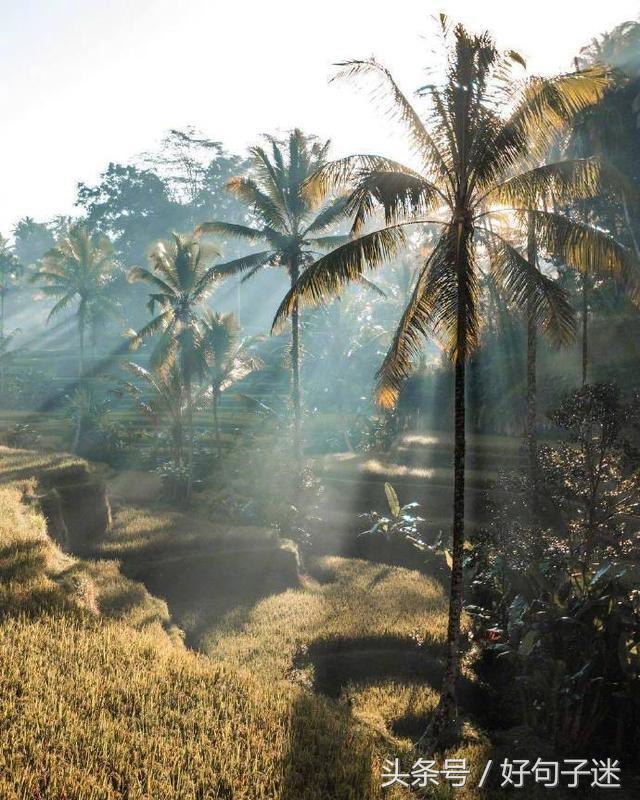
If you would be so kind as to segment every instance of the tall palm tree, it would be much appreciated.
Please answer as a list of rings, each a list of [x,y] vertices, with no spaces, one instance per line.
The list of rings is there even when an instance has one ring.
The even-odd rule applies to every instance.
[[[5,333],[5,317],[6,297],[23,273],[23,267],[7,239],[0,235],[0,351],[3,355],[7,352],[8,344]],[[4,368],[5,358],[0,360],[0,394],[4,389]]]
[[[313,303],[339,292],[344,285],[393,256],[405,242],[405,231],[413,226],[437,226],[440,234],[420,271],[389,350],[378,373],[377,397],[383,406],[395,405],[403,381],[421,350],[424,337],[432,332],[441,340],[454,365],[454,468],[451,581],[445,670],[439,705],[430,725],[429,738],[441,742],[456,728],[457,710],[455,688],[459,667],[459,644],[463,588],[465,445],[465,364],[479,337],[479,259],[483,252],[490,260],[491,273],[512,306],[527,310],[540,327],[560,343],[573,335],[574,317],[565,293],[526,258],[526,224],[530,219],[539,249],[563,255],[595,270],[615,265],[621,270],[632,268],[627,251],[607,233],[539,208],[542,199],[552,192],[558,197],[585,196],[598,190],[600,171],[597,161],[569,161],[539,166],[539,162],[572,114],[600,98],[607,84],[606,70],[597,68],[547,79],[513,79],[513,69],[524,62],[515,52],[499,53],[489,34],[471,35],[462,25],[451,26],[443,15],[440,22],[449,45],[444,83],[423,88],[422,94],[429,104],[424,116],[420,116],[386,69],[373,60],[344,62],[342,75],[378,78],[379,95],[390,100],[390,111],[404,123],[419,166],[415,170],[380,156],[359,155],[336,161],[319,170],[305,189],[311,197],[351,185],[348,211],[354,214],[353,239],[310,265],[280,305],[274,324],[275,329],[301,303]],[[506,216],[518,223],[522,234],[516,242],[508,239],[510,227],[500,224]],[[385,225],[366,233],[362,228],[381,208]]]
[[[117,316],[118,304],[114,289],[113,272],[115,266],[113,248],[108,238],[92,233],[86,225],[80,223],[71,225],[68,230],[42,258],[40,265],[31,280],[38,283],[42,292],[57,299],[49,313],[47,321],[76,304],[75,315],[78,334],[78,383],[81,390],[84,382],[86,337],[88,331],[95,342],[95,334],[99,326],[106,318]],[[82,433],[83,415],[78,413],[73,449],[77,449]]]
[[[158,336],[151,354],[151,369],[167,369],[177,362],[185,389],[187,425],[189,431],[186,500],[190,497],[192,485],[194,436],[193,419],[192,385],[199,373],[200,365],[199,348],[200,344],[199,309],[217,281],[216,269],[210,265],[210,260],[219,254],[214,248],[204,246],[192,235],[173,234],[172,240],[158,242],[150,252],[151,269],[136,266],[129,271],[130,282],[144,281],[152,288],[148,305],[152,320],[137,333],[131,332],[130,347],[135,350],[149,337]]]
[[[312,199],[302,190],[309,177],[325,164],[330,142],[321,142],[295,128],[284,142],[267,136],[268,150],[260,146],[250,148],[252,177],[234,177],[227,184],[227,188],[250,208],[253,224],[249,226],[216,221],[201,224],[195,230],[200,234],[214,233],[237,237],[250,242],[265,242],[268,248],[218,266],[217,271],[222,275],[245,273],[245,281],[265,267],[276,266],[287,270],[292,287],[300,275],[321,251],[326,251],[345,241],[345,237],[325,235],[344,217],[345,201],[318,191]],[[294,449],[296,457],[300,456],[301,416],[299,318],[297,302],[293,301],[291,312],[291,395],[294,418]]]
[[[218,411],[222,393],[262,366],[262,362],[249,352],[249,342],[240,340],[240,327],[234,313],[221,314],[207,308],[201,320],[201,348],[211,390],[211,398],[218,456],[222,456],[222,447]]]

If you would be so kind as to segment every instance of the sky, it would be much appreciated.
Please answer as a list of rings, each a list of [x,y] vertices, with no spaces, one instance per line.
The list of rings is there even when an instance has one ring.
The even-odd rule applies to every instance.
[[[547,74],[567,69],[581,46],[622,21],[640,17],[640,0],[539,0],[526,4],[508,0],[392,0],[322,0],[311,3],[304,0],[91,0],[0,0],[2,23],[0,33],[0,231],[6,235],[18,219],[26,214],[41,220],[73,212],[77,181],[94,182],[110,161],[126,162],[157,144],[166,129],[194,125],[239,153],[262,133],[285,131],[295,126],[333,140],[335,156],[356,152],[377,152],[398,158],[404,153],[397,129],[376,110],[367,94],[350,85],[329,82],[334,62],[373,55],[388,66],[408,94],[426,81],[424,68],[440,57],[434,47],[434,15],[442,11],[473,30],[490,29],[500,46],[518,51],[526,58],[530,72]]]

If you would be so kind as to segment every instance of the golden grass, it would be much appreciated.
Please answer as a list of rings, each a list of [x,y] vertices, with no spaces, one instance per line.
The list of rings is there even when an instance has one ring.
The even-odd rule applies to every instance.
[[[375,799],[382,796],[377,777],[381,766],[372,735],[352,722],[348,713],[294,687],[257,680],[245,672],[221,665],[172,645],[161,646],[152,634],[135,632],[119,624],[84,624],[61,617],[46,617],[38,620],[10,619],[0,626],[0,722],[4,744],[0,751],[0,796],[5,800],[59,800],[77,798],[84,800],[195,800],[200,798],[246,800],[319,800],[323,798]]]
[[[13,456],[0,467],[0,567],[3,579],[0,600],[0,796],[4,800],[235,800],[321,800],[325,798],[382,799],[379,777],[383,758],[378,735],[354,721],[347,709],[285,681],[265,680],[234,664],[224,665],[187,650],[168,627],[167,605],[121,574],[115,562],[86,562],[61,552],[46,534],[45,524],[36,507],[22,501],[36,490],[33,479],[49,462],[38,456]],[[404,792],[395,790],[384,797],[401,798]]]
[[[37,482],[48,470],[58,470],[77,465],[79,460],[68,456],[60,457],[26,451],[8,451],[2,447],[0,467],[0,542],[0,614],[36,614],[54,609],[63,610],[68,613],[98,615],[119,620],[134,627],[154,627],[158,636],[180,637],[180,632],[171,623],[166,603],[150,594],[142,584],[127,579],[120,571],[117,563],[112,561],[87,561],[63,552],[47,535],[46,524],[36,502]]]
[[[411,742],[438,701],[437,684],[394,673],[394,654],[408,648],[428,660],[441,655],[446,629],[447,601],[440,585],[416,572],[352,559],[325,557],[315,560],[301,587],[242,603],[211,623],[201,640],[206,656],[187,650],[171,626],[166,604],[123,575],[115,561],[84,561],[61,552],[46,535],[44,522],[36,507],[22,501],[36,489],[29,476],[61,460],[15,453],[0,468],[0,798],[6,800],[390,800],[424,796],[436,800],[477,800],[502,796],[500,792],[479,793],[475,787],[486,760],[494,755],[490,740],[466,721],[463,743],[437,758],[466,758],[471,771],[466,789],[454,789],[442,784],[423,796],[398,787],[381,789],[383,759],[399,757],[408,769],[415,758]],[[168,511],[122,508],[102,551],[134,560],[209,546],[243,549],[265,547],[270,535],[259,529],[222,530],[201,519]],[[335,701],[312,692],[323,655],[344,657],[344,666],[365,666],[364,673],[340,675],[340,696]],[[380,662],[392,665],[389,674],[374,673]]]
[[[313,642],[392,637],[412,639],[435,648],[444,641],[446,630],[446,603],[440,585],[416,572],[353,559],[326,556],[316,561],[311,569],[321,580],[308,580],[302,589],[289,591],[263,599],[248,612],[241,608],[234,611],[203,639],[202,649],[213,658],[243,665],[271,680],[285,677],[289,673],[295,655]]]

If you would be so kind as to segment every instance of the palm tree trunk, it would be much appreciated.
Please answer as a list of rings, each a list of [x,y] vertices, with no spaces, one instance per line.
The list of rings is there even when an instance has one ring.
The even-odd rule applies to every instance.
[[[441,722],[438,736],[442,738],[455,722],[457,714],[456,683],[459,671],[459,644],[464,585],[463,581],[465,482],[465,453],[466,447],[465,428],[466,406],[465,402],[466,366],[464,353],[456,355],[454,382],[454,481],[453,504],[452,560],[445,670],[441,692],[440,705]]]
[[[218,413],[218,397],[216,392],[215,387],[212,387],[213,393],[213,412],[215,433],[216,443],[218,458],[222,458],[222,448],[221,441],[219,420]]]
[[[587,271],[582,276],[582,386],[586,385],[588,381],[588,297],[589,287],[588,282],[589,280]]]
[[[466,281],[464,272],[468,265],[464,263],[461,254],[465,232],[461,226],[458,245],[457,283],[458,287],[456,349],[454,364],[454,473],[451,577],[445,667],[439,702],[430,726],[423,739],[428,739],[430,747],[444,747],[456,740],[458,733],[458,722],[456,688],[460,662],[459,647],[464,588],[463,566],[465,529],[464,522],[465,498],[465,452],[466,448],[465,427],[466,406],[465,401],[467,344],[467,306],[463,291]]]
[[[537,437],[537,391],[536,380],[537,358],[537,329],[531,306],[527,310],[527,364],[526,368],[527,380],[527,405],[526,434],[530,477],[533,481],[537,473],[538,452]],[[528,229],[527,256],[529,263],[537,267],[537,243],[532,219],[530,214]]]
[[[84,388],[83,384],[84,374],[85,336],[85,323],[83,310],[79,309],[78,325],[79,341],[78,380],[79,402],[77,410],[77,420],[72,449],[74,453],[78,451],[82,435],[83,421],[83,407],[84,399],[83,394]]]
[[[0,286],[0,396],[4,393],[5,371],[4,365],[5,361],[4,343],[5,341],[5,288]]]
[[[83,382],[85,354],[85,322],[82,316],[79,321],[79,349],[78,372],[78,381],[80,385]]]
[[[292,402],[294,417],[294,458],[299,461],[301,457],[301,403],[300,380],[299,319],[299,312],[298,303],[296,299],[291,317],[292,331],[291,349],[292,389]],[[291,262],[290,268],[291,286],[295,285],[299,276],[299,268],[297,260],[294,258]]]
[[[193,472],[194,438],[193,411],[193,402],[191,382],[190,379],[185,383],[185,388],[187,392],[187,416],[188,434],[187,473],[187,482],[185,499],[188,503],[192,494]]]

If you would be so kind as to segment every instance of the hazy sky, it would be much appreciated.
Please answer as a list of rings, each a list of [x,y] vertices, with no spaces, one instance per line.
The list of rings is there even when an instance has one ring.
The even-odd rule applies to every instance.
[[[388,65],[408,92],[422,84],[424,66],[433,61],[433,15],[442,10],[473,29],[490,28],[501,45],[521,51],[533,72],[552,72],[568,68],[575,53],[593,36],[640,14],[639,0],[537,0],[531,3],[496,0],[386,0],[315,0],[223,0],[0,0],[3,21],[0,31],[0,177],[0,231],[6,234],[17,219],[27,214],[40,219],[71,212],[77,180],[93,181],[109,161],[124,161],[156,144],[165,129],[193,124],[239,151],[261,134],[298,126],[334,140],[336,155],[354,151],[399,154],[394,128],[374,112],[366,95],[347,85],[327,84],[333,61],[374,55]]]

